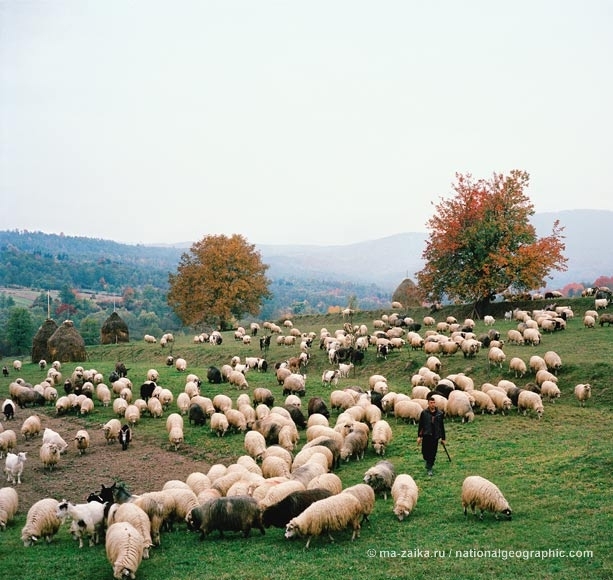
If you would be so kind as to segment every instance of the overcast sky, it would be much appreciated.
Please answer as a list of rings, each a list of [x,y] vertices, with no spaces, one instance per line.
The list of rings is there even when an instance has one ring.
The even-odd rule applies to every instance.
[[[530,174],[529,194],[537,213],[567,209],[613,209],[613,3],[609,0],[516,0],[324,1],[0,0],[0,229],[39,231],[147,244],[196,241],[209,234],[242,234],[253,244],[346,244],[406,232],[423,232],[437,202],[451,196],[456,171],[479,179],[521,168]]]

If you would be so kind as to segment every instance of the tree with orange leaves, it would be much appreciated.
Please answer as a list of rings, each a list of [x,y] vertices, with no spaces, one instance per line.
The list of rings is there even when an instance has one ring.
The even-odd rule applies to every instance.
[[[209,235],[192,245],[189,253],[182,254],[177,273],[169,275],[168,303],[185,325],[204,328],[206,325],[223,330],[227,329],[233,318],[237,319],[248,313],[254,315],[259,312],[262,300],[270,296],[268,288],[269,282],[265,275],[268,266],[262,263],[260,253],[240,235],[235,234],[230,237],[223,235]]]
[[[489,180],[474,180],[470,174],[456,174],[457,183],[452,186],[457,195],[451,199],[441,199],[434,215],[426,222],[430,233],[422,256],[426,266],[417,273],[418,284],[426,299],[434,302],[445,299],[474,304],[474,315],[482,317],[486,306],[495,294],[507,291],[522,292],[545,286],[544,279],[551,270],[565,271],[567,259],[564,255],[563,230],[557,219],[553,224],[551,236],[537,238],[535,229],[528,219],[534,214],[533,205],[524,191],[528,186],[529,176],[527,172],[513,169],[508,176],[496,174]]]

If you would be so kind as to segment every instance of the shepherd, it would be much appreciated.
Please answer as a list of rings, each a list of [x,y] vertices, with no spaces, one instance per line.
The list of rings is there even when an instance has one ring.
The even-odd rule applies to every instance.
[[[421,412],[418,425],[418,429],[417,446],[421,445],[422,455],[425,461],[425,467],[429,476],[433,476],[433,468],[436,458],[439,440],[445,447],[446,443],[444,420],[444,413],[437,408],[435,399],[432,393],[427,395],[428,407]]]

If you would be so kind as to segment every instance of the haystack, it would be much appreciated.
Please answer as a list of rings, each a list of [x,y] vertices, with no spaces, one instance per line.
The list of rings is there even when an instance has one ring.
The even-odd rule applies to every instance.
[[[36,363],[41,360],[52,361],[48,349],[48,340],[55,332],[58,328],[57,323],[51,319],[46,319],[44,323],[39,328],[33,340],[31,355],[31,360]]]
[[[125,343],[129,342],[129,332],[128,327],[124,320],[114,311],[105,321],[101,328],[101,344],[108,344]]]
[[[395,290],[392,296],[392,301],[396,301],[399,302],[405,306],[405,308],[418,307],[421,305],[421,299],[418,287],[415,284],[411,279],[405,278]]]
[[[61,362],[84,362],[87,358],[84,340],[74,325],[72,321],[66,319],[47,341],[49,356],[49,360],[57,360]]]

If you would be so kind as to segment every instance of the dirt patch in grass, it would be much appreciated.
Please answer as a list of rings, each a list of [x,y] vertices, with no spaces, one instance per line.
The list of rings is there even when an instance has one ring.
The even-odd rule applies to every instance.
[[[16,485],[20,502],[20,511],[25,512],[35,502],[45,497],[53,497],[59,500],[64,498],[76,503],[85,501],[90,492],[98,492],[103,484],[108,487],[115,481],[123,481],[131,492],[136,493],[161,489],[168,480],[175,479],[185,480],[189,474],[195,471],[207,472],[214,458],[207,462],[197,455],[197,451],[187,447],[178,451],[169,450],[150,438],[139,434],[137,426],[133,431],[133,439],[128,449],[124,451],[118,442],[107,444],[102,429],[85,426],[84,420],[71,416],[56,417],[40,414],[43,427],[48,427],[60,433],[69,445],[67,451],[62,455],[58,464],[51,470],[44,468],[39,456],[39,450],[42,443],[42,435],[25,441],[19,430],[24,418],[35,412],[35,409],[22,410],[14,420],[2,422],[4,429],[13,429],[17,435],[17,446],[14,452],[25,451],[27,456],[21,485]],[[86,428],[91,438],[90,446],[83,454],[79,454],[73,437],[80,428]],[[1,485],[11,485],[8,481]]]

